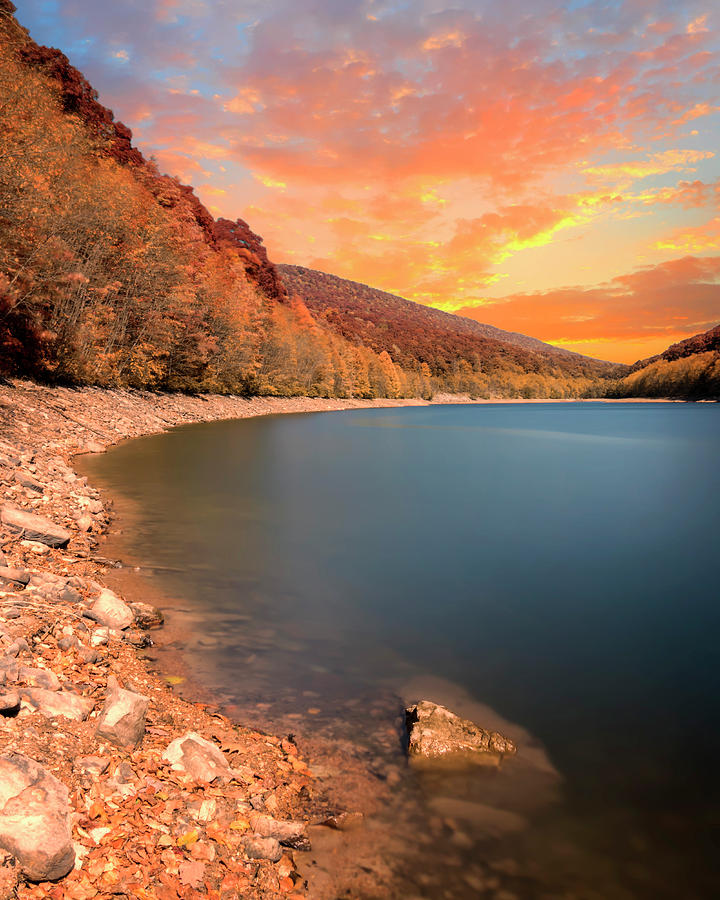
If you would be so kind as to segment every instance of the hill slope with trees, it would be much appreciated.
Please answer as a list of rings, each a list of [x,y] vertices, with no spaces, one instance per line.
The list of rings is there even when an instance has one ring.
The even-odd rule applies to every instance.
[[[612,395],[619,397],[663,397],[683,399],[720,399],[720,325],[707,331],[672,345],[661,354],[635,363],[628,374],[613,388]]]
[[[494,395],[563,397],[604,390],[608,379],[624,371],[624,367],[586,357],[517,333],[509,332],[398,297],[362,284],[299,266],[279,265],[278,270],[289,291],[298,295],[316,318],[335,333],[356,344],[367,346],[379,353],[387,352],[395,362],[408,369],[420,368],[439,385],[480,396]]]

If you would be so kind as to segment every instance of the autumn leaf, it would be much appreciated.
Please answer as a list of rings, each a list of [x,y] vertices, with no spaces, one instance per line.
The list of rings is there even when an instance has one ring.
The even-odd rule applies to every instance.
[[[197,830],[193,829],[182,834],[177,840],[177,845],[182,848],[190,848],[199,840],[199,834]]]

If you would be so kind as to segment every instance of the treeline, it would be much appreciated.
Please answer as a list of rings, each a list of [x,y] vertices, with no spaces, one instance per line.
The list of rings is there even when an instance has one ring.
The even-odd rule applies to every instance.
[[[436,390],[468,394],[472,397],[560,398],[598,395],[605,391],[611,378],[627,368],[566,351],[525,336],[507,332],[398,297],[362,284],[299,266],[281,265],[279,269],[287,288],[301,295],[315,317],[331,331],[356,345],[368,346],[377,353],[386,352],[403,368],[422,372]]]
[[[608,395],[617,398],[634,397],[720,400],[720,351],[710,350],[670,359],[660,357],[633,372],[611,386]]]

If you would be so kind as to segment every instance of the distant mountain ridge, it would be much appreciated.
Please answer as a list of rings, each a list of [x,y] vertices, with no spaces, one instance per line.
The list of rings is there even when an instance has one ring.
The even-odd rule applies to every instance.
[[[519,365],[527,371],[541,371],[554,368],[564,373],[594,377],[625,372],[625,367],[581,355],[516,332],[508,332],[493,326],[426,306],[360,283],[296,265],[278,264],[277,268],[289,293],[299,295],[317,318],[345,338],[366,344],[378,352],[387,351],[396,363],[407,367],[425,363],[433,375],[447,375],[462,358],[470,363],[495,365],[502,362]]]

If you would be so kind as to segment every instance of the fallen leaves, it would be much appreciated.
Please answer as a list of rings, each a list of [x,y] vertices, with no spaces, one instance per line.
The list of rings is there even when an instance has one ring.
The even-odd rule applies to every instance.
[[[177,846],[183,848],[190,848],[199,840],[199,834],[197,830],[193,829],[181,835],[177,840]]]

